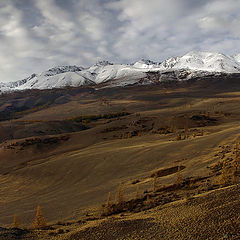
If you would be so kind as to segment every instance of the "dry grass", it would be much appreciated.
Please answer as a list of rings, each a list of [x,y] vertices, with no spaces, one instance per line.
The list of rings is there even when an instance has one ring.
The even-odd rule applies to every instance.
[[[240,110],[236,100],[240,95],[235,92],[225,94],[223,90],[216,90],[196,87],[171,89],[167,91],[159,87],[151,88],[146,86],[145,88],[129,88],[117,90],[103,90],[82,101],[86,95],[75,95],[69,103],[45,108],[25,116],[17,122],[4,122],[0,127],[1,138],[9,141],[1,144],[0,153],[1,164],[0,171],[0,207],[1,211],[0,222],[5,226],[11,226],[13,213],[17,212],[21,226],[28,226],[33,219],[35,203],[39,202],[50,225],[57,221],[68,222],[73,219],[72,225],[60,227],[64,230],[58,233],[59,227],[39,233],[39,238],[48,239],[50,232],[52,239],[86,239],[87,235],[94,239],[130,239],[134,237],[138,239],[206,239],[214,239],[213,233],[220,239],[228,232],[224,230],[228,226],[231,234],[235,234],[232,227],[240,226],[235,215],[231,211],[231,207],[236,207],[235,195],[224,188],[209,195],[203,195],[213,189],[223,187],[227,184],[239,183],[238,167],[239,156],[235,140],[239,135]],[[21,143],[29,143],[26,139],[18,140],[26,132],[33,135],[30,139],[38,139],[36,131],[46,121],[61,119],[68,119],[74,116],[93,115],[115,112],[121,112],[124,107],[128,112],[137,113],[116,118],[87,122],[89,129],[77,132],[69,130],[68,139],[51,145],[32,141],[21,150]],[[110,211],[115,221],[108,217],[106,219],[92,220],[100,216],[99,206],[105,201],[105,214]],[[224,213],[221,217],[220,212],[211,218],[209,216],[215,205],[215,198],[223,204],[219,207]],[[98,103],[99,96],[108,94],[112,98],[107,105]],[[60,135],[46,134],[46,129],[51,129],[43,125],[43,138],[59,137]],[[219,179],[226,174],[228,180],[219,185]],[[232,203],[222,202],[225,190],[227,198]],[[51,125],[53,131],[66,131],[62,127],[58,129]],[[177,134],[181,134],[181,141],[175,141]],[[221,146],[231,145],[230,152]],[[112,199],[118,191],[117,203]],[[232,226],[225,213],[234,221]],[[206,233],[195,234],[202,228]],[[209,225],[204,228],[203,223],[205,219]],[[125,185],[117,190],[121,181]],[[76,218],[86,222],[76,223]],[[206,201],[212,201],[213,205],[209,206]],[[217,233],[214,228],[222,229]],[[9,140],[12,133],[14,140]],[[219,221],[214,217],[220,217]]]

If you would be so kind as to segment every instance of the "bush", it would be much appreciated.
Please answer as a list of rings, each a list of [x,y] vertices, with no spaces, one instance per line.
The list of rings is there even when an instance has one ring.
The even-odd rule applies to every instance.
[[[85,122],[85,123],[87,122],[96,121],[100,119],[109,119],[119,117],[126,116],[130,114],[131,113],[125,112],[120,112],[116,113],[103,114],[95,115],[85,115],[72,118],[71,120],[77,122]]]
[[[46,227],[47,225],[43,216],[42,210],[41,209],[39,205],[37,207],[35,219],[33,225],[35,229],[38,229]]]

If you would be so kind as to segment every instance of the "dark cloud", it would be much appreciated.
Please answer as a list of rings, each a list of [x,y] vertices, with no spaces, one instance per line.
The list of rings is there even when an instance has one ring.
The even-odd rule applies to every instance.
[[[149,0],[87,0],[20,0],[0,0],[0,81],[11,81],[23,78],[34,72],[40,72],[50,67],[63,64],[74,64],[87,66],[101,59],[105,59],[115,62],[130,62],[142,58],[149,58],[153,60],[160,61],[170,56],[181,55],[191,50],[212,51],[221,52],[232,55],[240,52],[240,7],[239,0]]]

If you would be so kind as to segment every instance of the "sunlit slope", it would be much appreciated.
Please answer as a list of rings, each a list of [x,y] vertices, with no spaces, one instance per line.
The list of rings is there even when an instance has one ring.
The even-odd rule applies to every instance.
[[[21,168],[15,170],[14,168],[6,175],[1,174],[1,201],[0,201],[2,212],[0,221],[5,224],[10,223],[13,213],[17,212],[25,223],[29,222],[33,214],[34,209],[37,204],[41,205],[45,212],[46,217],[49,221],[58,220],[62,218],[71,218],[79,215],[82,209],[96,205],[100,205],[106,198],[108,192],[116,189],[118,185],[122,182],[126,184],[126,191],[135,191],[131,182],[137,179],[144,179],[148,182],[148,177],[154,169],[182,165],[186,167],[183,172],[184,177],[203,175],[208,173],[207,167],[214,162],[213,156],[219,145],[226,144],[233,141],[240,132],[240,128],[237,123],[225,126],[218,132],[191,139],[179,141],[169,141],[169,138],[165,136],[151,136],[139,137],[102,142],[88,146],[79,150],[69,151],[67,145],[65,150],[64,142],[60,147],[62,152],[46,158],[41,158],[29,162]],[[174,174],[161,178],[163,184],[171,183],[175,181],[176,175]],[[149,186],[142,184],[143,190]],[[78,145],[77,140],[81,138],[78,136],[75,144]]]

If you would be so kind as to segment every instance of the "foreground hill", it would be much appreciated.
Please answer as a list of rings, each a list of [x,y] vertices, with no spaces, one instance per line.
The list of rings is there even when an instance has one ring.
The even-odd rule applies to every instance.
[[[66,224],[60,223],[51,226],[52,230],[39,231],[8,229],[0,228],[0,232],[1,240],[16,239],[60,239],[65,240],[88,239],[98,240],[99,239],[109,240],[116,239],[161,239],[165,240],[172,239],[176,240],[183,239],[190,240],[217,239],[221,240],[228,239],[234,239],[236,240],[240,238],[240,234],[239,230],[240,226],[239,217],[240,208],[239,191],[239,186],[233,186],[211,191],[210,192],[196,195],[194,198],[181,200],[138,213],[124,214],[102,219],[80,220],[76,222],[69,222]]]

